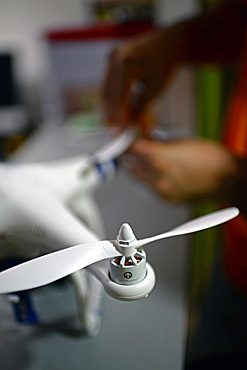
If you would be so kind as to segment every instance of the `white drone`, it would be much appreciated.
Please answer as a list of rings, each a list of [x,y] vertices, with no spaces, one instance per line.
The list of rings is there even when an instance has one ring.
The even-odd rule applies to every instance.
[[[161,239],[195,232],[221,224],[239,215],[239,210],[234,207],[215,212],[188,222],[170,231],[145,239],[137,240],[130,226],[125,223],[121,226],[116,240],[110,240],[99,241],[99,237],[70,210],[69,203],[73,199],[82,204],[86,203],[86,198],[106,180],[111,179],[116,171],[115,159],[125,151],[135,138],[135,131],[129,129],[117,137],[111,142],[93,155],[46,163],[30,164],[0,164],[0,260],[3,255],[21,258],[28,261],[0,272],[0,293],[10,293],[28,290],[45,285],[72,274],[79,270],[86,268],[101,282],[106,292],[113,297],[122,300],[135,300],[148,296],[155,284],[155,274],[153,269],[147,261],[143,247],[147,244]]]

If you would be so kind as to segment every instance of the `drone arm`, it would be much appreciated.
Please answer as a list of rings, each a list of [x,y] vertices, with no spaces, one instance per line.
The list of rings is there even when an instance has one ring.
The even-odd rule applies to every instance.
[[[88,224],[91,231],[92,230],[103,240],[106,236],[106,232],[104,223],[100,208],[95,199],[93,195],[89,193],[85,195],[85,194],[78,193],[76,196],[71,198],[68,202],[68,207],[72,209],[73,213],[84,223]]]
[[[93,165],[88,168],[84,171],[78,172],[77,177],[77,182],[74,187],[74,188],[70,190],[67,194],[66,200],[70,201],[74,201],[83,196],[94,193],[97,189],[101,187],[104,183],[109,182],[114,178],[117,172],[117,165],[115,160],[103,164]]]
[[[117,158],[122,155],[134,140],[137,134],[136,130],[132,128],[129,128],[114,138],[108,143],[95,152],[93,155],[86,155],[52,162],[43,166],[50,172],[48,178],[51,178],[55,186],[56,191],[60,191],[62,195],[62,199],[66,200],[71,197],[75,197],[86,192],[92,193],[106,181],[111,181],[115,175],[117,170],[116,159]]]
[[[97,236],[87,228],[85,224],[75,217],[62,203],[58,201],[56,197],[42,189],[36,187],[27,189],[21,193],[10,192],[5,194],[5,208],[9,203],[13,212],[9,214],[9,218],[5,220],[5,230],[7,234],[15,235],[18,237],[34,238],[43,244],[49,246],[50,251],[78,244],[85,241],[90,242],[94,242],[98,240]]]

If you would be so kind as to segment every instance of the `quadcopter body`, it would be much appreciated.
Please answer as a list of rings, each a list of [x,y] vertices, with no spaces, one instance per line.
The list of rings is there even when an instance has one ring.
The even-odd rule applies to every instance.
[[[233,207],[190,221],[168,232],[138,241],[128,223],[122,225],[115,240],[102,240],[103,228],[97,208],[93,198],[93,193],[106,181],[110,181],[116,173],[116,158],[124,152],[132,142],[137,134],[134,130],[129,129],[92,155],[76,157],[52,162],[32,164],[0,164],[0,259],[12,258],[24,262],[0,272],[0,293],[10,293],[29,290],[45,285],[67,276],[73,280],[81,303],[85,305],[85,297],[78,274],[85,268],[91,272],[100,282],[108,294],[115,298],[128,301],[147,297],[155,285],[155,273],[152,267],[146,260],[146,255],[143,247],[151,242],[169,237],[191,233],[223,223],[238,215],[238,209]],[[78,216],[82,214],[86,215],[83,220]],[[86,316],[84,311],[81,316]]]
[[[56,251],[86,242],[93,243],[98,241],[103,236],[103,227],[99,213],[93,197],[94,192],[104,183],[111,180],[115,176],[117,169],[116,158],[128,147],[135,137],[135,131],[128,130],[93,155],[87,156],[79,156],[52,162],[29,164],[4,163],[0,165],[0,207],[1,211],[0,232],[0,259],[12,259],[20,261],[25,261],[44,254]],[[117,265],[114,258],[110,265],[100,261],[87,268],[99,279],[109,294],[118,299],[131,300],[147,296],[154,286],[155,280],[155,273],[149,264],[146,265],[146,255],[142,252],[142,256],[131,265],[126,263]],[[122,270],[124,283],[115,282],[109,275],[110,266],[117,271]],[[145,266],[145,283],[132,277],[134,270],[139,270],[139,264]],[[115,248],[116,257],[121,255]],[[80,217],[82,213],[84,217],[83,221]],[[25,286],[20,290],[26,290]],[[34,278],[30,278],[31,283]]]

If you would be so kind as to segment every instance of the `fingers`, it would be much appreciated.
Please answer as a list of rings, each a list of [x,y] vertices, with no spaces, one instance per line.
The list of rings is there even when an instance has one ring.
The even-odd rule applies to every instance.
[[[145,125],[145,111],[153,98],[157,95],[157,91],[160,87],[161,76],[158,71],[158,78],[152,70],[155,67],[151,61],[152,52],[146,51],[146,46],[143,48],[145,53],[138,48],[139,44],[128,43],[120,46],[111,54],[105,79],[102,91],[102,98],[106,113],[110,123],[115,123],[124,127],[138,123],[141,127]],[[157,79],[158,81],[158,89],[157,86]]]
[[[214,197],[220,199],[228,197],[228,192],[239,173],[238,163],[233,155],[220,143],[209,140],[191,139],[186,139],[167,143],[153,142],[146,140],[138,140],[133,146],[130,151],[135,159],[132,170],[138,177],[146,182],[160,195],[167,200],[174,202],[210,198]]]
[[[160,147],[159,143],[144,139],[138,139],[132,146],[128,153],[132,156],[132,160],[129,167],[134,174],[140,179],[146,182],[156,190],[159,188],[162,182],[164,186],[164,180],[166,177],[166,170],[167,164],[165,158],[161,159],[159,153]]]
[[[119,49],[114,51],[111,55],[105,80],[103,86],[102,96],[105,108],[108,118],[110,122],[115,122],[121,125],[125,126],[127,123],[125,116],[125,109],[126,101],[130,91],[132,82],[131,74],[132,72],[128,70],[128,63],[125,56],[125,53]]]
[[[122,126],[127,127],[141,121],[141,116],[145,105],[140,99],[143,92],[143,83],[139,80],[138,80],[131,74],[126,70],[122,70],[126,67],[121,66],[123,67],[115,68],[108,72],[106,81],[105,82],[103,90],[103,99],[105,111],[110,124],[117,124]],[[116,78],[112,78],[113,75]]]
[[[138,123],[144,132],[151,122],[145,118],[151,106],[158,96],[164,91],[178,66],[181,58],[180,43],[176,42],[179,38],[173,29],[160,29],[132,39],[122,44],[111,54],[102,93],[103,102],[105,106],[105,110],[110,123],[118,124],[124,127]]]

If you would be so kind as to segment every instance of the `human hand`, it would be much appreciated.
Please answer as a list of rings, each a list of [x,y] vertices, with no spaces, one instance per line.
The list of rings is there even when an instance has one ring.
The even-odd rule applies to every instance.
[[[224,200],[228,199],[232,184],[238,175],[239,169],[239,165],[233,154],[226,149],[222,144],[210,140],[202,139],[187,139],[171,142],[161,142],[139,139],[133,145],[129,152],[133,157],[133,161],[132,172],[139,178],[147,183],[163,198],[171,202],[178,202],[196,200],[209,197],[213,197]]]
[[[142,126],[146,126],[145,116],[146,110],[165,87],[173,72],[178,63],[183,59],[184,47],[179,27],[175,27],[170,29],[154,31],[143,36],[138,36],[122,44],[112,53],[108,67],[102,93],[103,100],[106,112],[109,122],[116,123],[124,127],[138,123]]]

